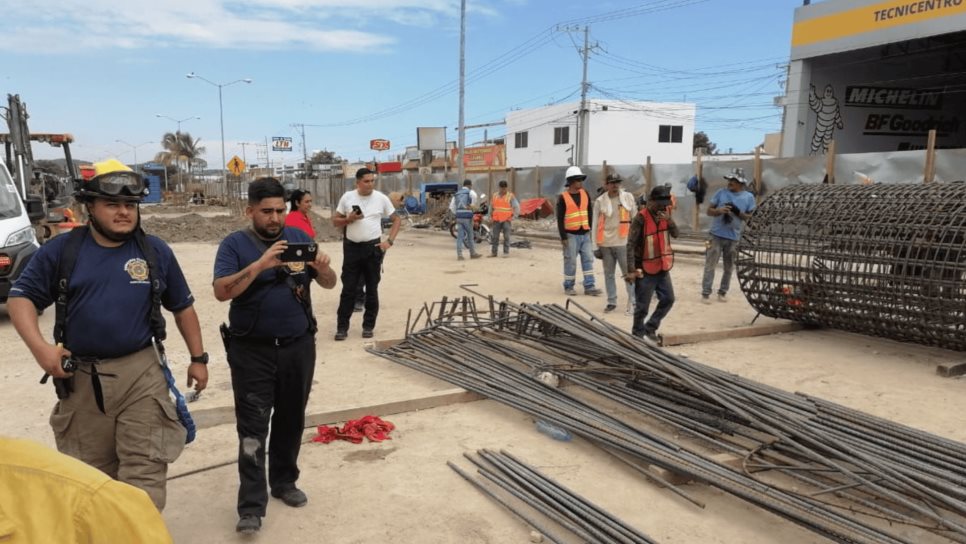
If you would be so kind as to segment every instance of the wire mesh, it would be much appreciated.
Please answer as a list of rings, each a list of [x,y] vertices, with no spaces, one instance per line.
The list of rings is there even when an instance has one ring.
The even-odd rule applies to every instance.
[[[738,249],[737,266],[740,285],[751,305],[763,315],[956,350],[966,349],[966,182],[936,184],[862,185],[802,185],[782,189],[763,202],[745,228]]]

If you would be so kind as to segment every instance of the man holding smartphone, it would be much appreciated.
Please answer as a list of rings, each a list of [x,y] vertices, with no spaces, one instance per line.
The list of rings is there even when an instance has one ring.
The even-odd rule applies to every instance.
[[[632,334],[645,339],[648,343],[656,346],[659,342],[657,332],[662,320],[669,312],[674,303],[674,291],[669,272],[673,266],[673,251],[670,238],[678,236],[678,229],[667,209],[671,204],[670,189],[666,186],[658,186],[651,191],[645,207],[636,215],[631,224],[627,244],[627,259],[629,272],[625,279],[634,283],[636,300],[633,319]],[[656,293],[659,304],[647,320],[651,298]]]
[[[710,200],[707,215],[713,218],[706,255],[702,286],[702,303],[710,305],[710,296],[713,290],[715,271],[719,257],[723,260],[723,273],[717,293],[717,297],[720,302],[726,302],[731,279],[738,242],[744,222],[749,219],[756,206],[755,196],[746,190],[749,182],[744,176],[743,168],[734,168],[731,173],[724,176],[727,181],[727,187],[717,191]]]
[[[343,244],[344,255],[341,276],[342,288],[337,316],[336,342],[347,339],[350,321],[354,308],[357,290],[360,280],[365,283],[365,309],[362,326],[362,338],[373,338],[379,308],[378,285],[381,279],[381,268],[385,254],[393,245],[400,226],[400,219],[395,213],[395,209],[389,197],[374,188],[376,174],[367,168],[360,168],[356,173],[356,189],[343,194],[338,203],[332,220],[335,227],[346,229]],[[392,217],[392,223],[386,240],[382,240],[382,221],[383,217]]]
[[[299,507],[307,504],[307,496],[295,486],[299,476],[298,459],[305,419],[304,414],[312,383],[316,356],[315,333],[317,329],[311,305],[310,290],[312,280],[327,290],[335,287],[336,277],[327,254],[313,247],[313,241],[300,229],[284,226],[286,210],[283,186],[275,178],[261,178],[249,184],[247,214],[251,221],[251,228],[232,233],[221,242],[216,255],[213,286],[215,298],[221,301],[230,300],[229,325],[223,332],[231,375],[239,443],[238,466],[240,481],[237,506],[239,518],[235,531],[246,534],[258,532],[267,507],[268,495],[266,484],[266,440],[271,425],[267,482],[272,495],[288,506]]]

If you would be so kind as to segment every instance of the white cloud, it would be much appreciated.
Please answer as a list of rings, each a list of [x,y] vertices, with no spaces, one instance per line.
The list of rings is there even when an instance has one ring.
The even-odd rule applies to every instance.
[[[4,41],[7,50],[38,53],[60,53],[94,49],[138,49],[152,47],[191,47],[237,49],[299,49],[335,51],[364,51],[394,43],[391,24],[429,28],[458,19],[460,2],[455,0],[168,0],[161,2],[142,0],[40,0],[17,3],[7,8]],[[468,11],[490,17],[499,15],[489,0],[468,2]],[[512,4],[522,0],[500,0]]]

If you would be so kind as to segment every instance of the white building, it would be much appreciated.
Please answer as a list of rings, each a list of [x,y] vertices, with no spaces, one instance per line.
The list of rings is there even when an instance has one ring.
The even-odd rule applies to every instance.
[[[588,99],[587,164],[601,164],[605,161],[613,165],[643,164],[650,155],[652,164],[691,163],[695,120],[695,105],[686,103],[662,103]],[[513,111],[506,116],[506,150],[508,167],[519,168],[538,166],[566,166],[576,161],[577,113],[580,103],[574,102],[532,109]]]

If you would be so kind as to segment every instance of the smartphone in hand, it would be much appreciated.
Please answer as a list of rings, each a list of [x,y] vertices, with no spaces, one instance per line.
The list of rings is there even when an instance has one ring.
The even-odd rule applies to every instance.
[[[317,253],[317,244],[313,242],[309,243],[289,243],[278,258],[283,262],[310,262],[315,260]]]
[[[354,214],[357,215],[362,215],[362,211],[360,207],[357,205],[353,205],[352,208]]]

